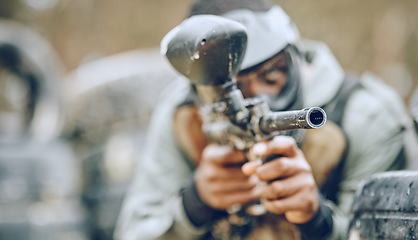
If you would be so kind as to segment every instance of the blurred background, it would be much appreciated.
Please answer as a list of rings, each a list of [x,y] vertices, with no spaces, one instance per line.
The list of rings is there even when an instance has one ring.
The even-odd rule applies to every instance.
[[[0,239],[112,239],[112,233],[122,199],[139,158],[146,135],[148,121],[161,90],[176,74],[159,54],[159,43],[165,34],[184,19],[192,0],[70,0],[0,0]],[[342,2],[327,0],[310,1],[306,0],[277,1],[292,18],[299,28],[302,37],[323,41],[327,43],[345,69],[359,74],[365,71],[370,71],[380,76],[388,84],[394,87],[403,99],[409,113],[418,115],[418,98],[415,90],[418,86],[418,2],[413,0],[396,1],[392,0],[354,0]]]
[[[357,72],[370,70],[382,76],[386,81],[395,86],[406,98],[416,81],[416,76],[417,40],[418,24],[416,12],[418,2],[411,0],[400,1],[386,0],[371,0],[366,3],[359,0],[353,0],[342,3],[338,3],[328,0],[320,0],[313,2],[305,0],[282,1],[276,0],[293,18],[300,30],[302,36],[314,39],[322,40],[327,43],[345,68]],[[16,13],[14,14],[19,20],[29,24],[43,33],[48,39],[61,57],[67,71],[73,70],[81,64],[93,59],[132,50],[158,47],[162,37],[185,17],[191,0],[166,1],[162,0],[149,1],[145,0],[124,0],[118,1],[106,0],[74,1],[56,0],[2,0],[11,2]],[[403,84],[394,79],[407,79]],[[21,4],[24,9],[19,11]]]

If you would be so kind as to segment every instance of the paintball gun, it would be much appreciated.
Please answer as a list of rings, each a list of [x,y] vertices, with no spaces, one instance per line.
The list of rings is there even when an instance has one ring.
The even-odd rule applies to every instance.
[[[314,107],[291,111],[271,111],[267,103],[260,98],[244,98],[242,93],[237,87],[235,78],[244,56],[247,44],[247,37],[245,26],[238,22],[223,17],[211,15],[197,15],[186,20],[167,34],[162,43],[162,52],[177,71],[188,78],[195,88],[197,97],[200,102],[200,112],[203,122],[203,130],[209,139],[220,144],[229,144],[241,150],[248,149],[257,142],[274,137],[277,132],[299,129],[313,129],[322,127],[326,121],[326,113],[322,108]]]

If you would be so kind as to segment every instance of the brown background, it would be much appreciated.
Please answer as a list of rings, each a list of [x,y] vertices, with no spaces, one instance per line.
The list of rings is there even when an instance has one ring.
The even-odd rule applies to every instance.
[[[416,67],[418,60],[418,1],[412,0],[397,1],[393,0],[370,0],[366,1],[356,0],[341,1],[325,0],[301,0],[283,1],[276,0],[292,17],[298,26],[302,36],[326,42],[346,69],[358,73],[369,70],[382,76],[385,81],[396,88],[407,102],[411,92],[417,85],[418,71]],[[57,0],[57,4],[51,8],[42,10],[35,10],[23,4],[19,4],[22,8],[14,13],[17,18],[33,26],[43,33],[51,42],[62,58],[66,71],[74,70],[78,65],[92,59],[131,50],[158,47],[161,39],[166,33],[183,19],[192,0],[73,0],[69,1]],[[30,0],[2,0],[16,3]]]

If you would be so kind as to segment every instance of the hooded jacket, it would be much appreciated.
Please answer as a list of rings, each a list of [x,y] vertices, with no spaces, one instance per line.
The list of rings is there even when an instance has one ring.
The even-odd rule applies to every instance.
[[[122,207],[115,233],[116,239],[126,240],[137,239],[200,239],[208,230],[208,226],[195,227],[187,217],[183,205],[181,190],[189,184],[194,172],[194,166],[181,149],[174,135],[172,119],[177,105],[182,102],[189,91],[189,84],[187,79],[180,77],[170,85],[161,93],[160,100],[151,120],[145,152],[138,163],[137,172]],[[378,172],[402,169],[405,165],[405,160],[402,155],[404,144],[404,132],[407,116],[402,101],[394,91],[383,83],[379,78],[370,73],[365,73],[360,76],[361,86],[351,93],[346,104],[341,125],[349,146],[345,161],[343,165],[339,187],[336,193],[337,204],[325,199],[325,203],[332,211],[333,228],[329,239],[346,239],[349,219],[349,212],[358,183],[364,178]],[[310,65],[309,72],[303,80],[303,96],[305,106],[331,106],[338,93],[346,74],[325,44],[313,41],[303,41],[304,50],[312,52],[314,57]]]

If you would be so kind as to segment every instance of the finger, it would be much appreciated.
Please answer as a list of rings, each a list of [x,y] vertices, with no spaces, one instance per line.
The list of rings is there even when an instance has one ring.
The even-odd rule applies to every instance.
[[[244,164],[241,169],[242,169],[242,171],[245,175],[249,176],[255,173],[256,173],[257,169],[262,163],[262,161],[260,160],[254,160],[256,161],[251,161]]]
[[[317,210],[319,201],[317,195],[312,193],[308,191],[300,191],[300,192],[285,198],[273,200],[268,200],[262,201],[268,211],[277,214],[282,214],[289,211],[297,211],[304,212],[308,214],[311,214]]]
[[[272,139],[273,140],[268,141],[260,142],[254,145],[252,149],[252,150],[255,155],[262,156],[266,156],[274,154],[281,154],[285,156],[290,157],[294,156],[296,153],[298,148],[296,143],[294,139],[292,137],[286,136],[277,136]]]
[[[244,180],[222,181],[219,181],[215,183],[211,186],[212,191],[217,194],[219,193],[222,194],[229,194],[235,192],[250,191],[254,188],[256,187],[259,182],[257,178],[254,176],[255,177],[251,177]]]
[[[202,155],[203,157],[202,161],[212,161],[216,163],[226,165],[230,165],[239,163],[243,163],[245,160],[245,155],[240,151],[233,148],[229,146],[222,146],[214,144],[209,144],[204,150]]]
[[[225,209],[237,204],[245,204],[256,200],[260,198],[261,190],[261,188],[256,187],[249,191],[236,191],[229,194],[224,194],[219,196],[215,205],[220,205],[224,206]]]
[[[299,174],[289,178],[274,181],[266,185],[262,193],[262,198],[269,200],[275,200],[285,198],[296,194],[304,189],[315,191],[316,185],[314,179],[310,175],[304,174]]]
[[[311,169],[308,163],[302,159],[296,158],[292,158],[280,157],[282,158],[275,159],[264,164],[263,164],[257,168],[257,175],[261,181],[269,181],[282,178],[286,178],[293,175],[303,172],[310,172]]]
[[[215,165],[201,164],[199,168],[199,176],[203,177],[202,176],[210,181],[227,181],[236,179],[236,180],[240,181],[244,181],[249,178],[242,171],[240,167],[224,167]]]

